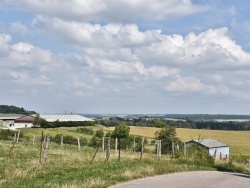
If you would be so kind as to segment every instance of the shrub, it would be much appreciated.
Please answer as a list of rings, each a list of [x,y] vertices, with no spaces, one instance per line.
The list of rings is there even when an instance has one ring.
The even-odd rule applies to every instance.
[[[192,160],[197,163],[213,165],[214,163],[214,159],[213,157],[209,155],[208,151],[207,151],[203,148],[195,144],[194,144],[188,148],[187,151],[187,157],[188,157]]]
[[[85,134],[92,135],[94,134],[94,130],[92,128],[88,128],[84,127],[82,128],[78,128],[77,131]]]
[[[12,140],[14,137],[15,132],[17,135],[18,131],[15,131],[7,129],[1,129],[0,132],[0,139],[5,140]],[[19,138],[23,138],[23,134],[24,133],[20,132]]]

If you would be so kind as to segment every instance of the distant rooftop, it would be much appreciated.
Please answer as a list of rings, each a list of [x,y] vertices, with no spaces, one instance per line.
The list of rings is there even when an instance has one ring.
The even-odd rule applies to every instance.
[[[58,121],[62,122],[73,121],[93,121],[92,119],[79,115],[41,115],[39,116],[49,122],[53,122],[58,120]]]
[[[213,148],[224,147],[228,147],[228,145],[219,141],[215,139],[206,139],[202,140],[193,140],[188,142],[195,142],[204,146],[208,148]]]

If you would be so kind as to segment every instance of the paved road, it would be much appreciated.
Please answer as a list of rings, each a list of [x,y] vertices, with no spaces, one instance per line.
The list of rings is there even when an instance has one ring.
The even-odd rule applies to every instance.
[[[135,180],[122,184],[112,186],[112,188],[250,188],[250,176],[243,174],[226,172],[210,171],[197,171],[193,172],[187,172],[170,174]]]

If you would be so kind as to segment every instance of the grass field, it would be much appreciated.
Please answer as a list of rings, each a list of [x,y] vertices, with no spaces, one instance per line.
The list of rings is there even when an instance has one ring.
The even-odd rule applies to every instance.
[[[193,139],[198,139],[199,137],[204,138],[213,138],[218,140],[229,145],[230,147],[230,154],[237,155],[246,155],[250,156],[250,131],[228,131],[212,130],[196,129],[176,128],[177,136],[184,142],[189,141]],[[130,126],[130,134],[150,138],[155,138],[155,132],[160,130],[159,128],[149,127]],[[75,131],[77,128],[60,127],[62,128],[50,129],[45,129],[45,132],[53,136],[59,134],[70,135],[76,137],[85,137],[90,138],[91,136],[82,134]],[[42,130],[43,129],[33,129],[22,129],[27,136],[33,137],[34,134],[40,135]],[[99,125],[91,128],[95,130],[102,129],[106,132],[114,130],[114,127],[106,127]]]
[[[234,166],[224,162],[214,165],[205,163],[182,157],[178,159],[170,160],[170,156],[162,155],[161,160],[157,160],[156,153],[144,153],[142,161],[140,158],[140,152],[134,153],[130,150],[126,150],[122,151],[122,157],[120,163],[118,160],[118,154],[111,150],[111,156],[109,162],[105,161],[106,153],[99,150],[93,163],[89,164],[94,154],[96,149],[86,146],[81,147],[79,152],[76,145],[67,145],[61,146],[51,142],[47,161],[44,165],[39,163],[39,140],[33,145],[32,139],[28,140],[23,138],[22,142],[17,143],[14,148],[11,155],[11,159],[8,159],[9,152],[13,141],[4,141],[0,140],[0,187],[7,188],[11,187],[16,188],[23,187],[27,188],[40,187],[56,188],[63,187],[75,188],[86,187],[106,187],[121,182],[128,181],[133,179],[169,173],[178,172],[200,170],[226,170],[239,172],[250,173],[250,168],[246,165],[234,163]],[[249,132],[223,131],[196,130],[192,129],[177,129],[178,136],[184,141],[198,138],[200,134],[203,137],[211,137],[216,138],[222,141],[227,140],[231,140],[232,146],[232,150],[237,147],[237,139],[231,139],[229,137],[236,137],[243,142],[249,141]],[[82,137],[89,136],[76,132],[76,128],[67,128],[64,127],[55,129],[44,129],[38,128],[34,129],[28,128],[21,130],[25,136],[33,137],[34,134],[40,137],[43,130],[46,134],[55,135],[60,133],[64,135],[70,135],[76,137]],[[154,138],[154,132],[160,129],[155,128],[141,127],[131,127],[131,134],[150,138]],[[94,130],[104,129],[105,132],[114,130],[114,128],[108,128],[101,126],[95,126]],[[248,153],[247,144],[242,144],[242,149]],[[219,139],[220,135],[224,139]]]
[[[194,139],[198,139],[200,135],[203,138],[213,138],[218,140],[229,145],[230,147],[230,153],[234,155],[249,155],[250,157],[250,131],[228,131],[212,130],[196,129],[176,128],[177,136],[184,142]],[[155,136],[155,132],[161,129],[157,128],[149,127],[143,127],[131,126],[130,129],[130,133],[134,135],[138,135],[150,138],[154,138]],[[111,127],[110,130],[112,130]]]
[[[32,188],[40,187],[55,188],[67,187],[70,188],[90,188],[105,187],[134,179],[169,173],[200,170],[216,170],[222,167],[224,169],[225,163],[221,166],[211,165],[183,159],[177,159],[171,162],[166,156],[163,156],[161,160],[157,160],[155,154],[145,153],[142,160],[140,160],[140,153],[135,154],[130,151],[122,151],[122,157],[120,162],[117,160],[118,154],[111,150],[111,157],[109,161],[105,161],[105,152],[99,151],[93,163],[89,164],[95,152],[95,148],[83,147],[78,151],[76,146],[72,146],[66,145],[62,147],[56,144],[51,144],[47,161],[44,165],[38,162],[39,154],[39,145],[37,142],[34,146],[31,142],[25,142],[17,143],[14,148],[10,159],[7,159],[12,142],[8,141],[0,141],[0,187],[5,188],[21,188],[19,187]],[[229,169],[233,167],[233,171],[236,171],[250,173],[249,169],[238,166],[239,167],[230,166]]]

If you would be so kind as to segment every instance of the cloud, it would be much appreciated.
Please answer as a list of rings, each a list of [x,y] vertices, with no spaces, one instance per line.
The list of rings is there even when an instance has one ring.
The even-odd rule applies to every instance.
[[[143,62],[149,64],[154,63],[162,65],[181,66],[195,65],[198,66],[204,66],[204,68],[211,69],[217,68],[218,69],[232,67],[240,67],[243,65],[248,65],[249,63],[250,57],[249,53],[245,52],[234,40],[232,40],[228,33],[228,28],[220,28],[218,29],[210,29],[197,35],[193,33],[190,33],[184,37],[178,34],[172,35],[163,35],[161,42],[153,43],[149,46],[144,47],[136,49],[136,53],[140,58]]]
[[[167,20],[177,18],[202,12],[209,10],[210,8],[209,6],[200,4],[193,4],[191,0],[170,0],[166,1],[158,0],[122,0],[118,1],[114,0],[108,0],[104,1],[100,0],[87,0],[83,1],[77,0],[67,0],[69,1],[58,0],[51,2],[52,1],[30,0],[7,0],[8,4],[18,7],[19,9],[23,9],[28,10],[37,14],[46,15],[59,18],[66,20],[85,21],[98,21],[121,22],[132,22],[139,19],[151,21],[158,20]]]
[[[0,47],[1,45],[0,51],[0,55],[4,55],[8,53],[10,49],[8,44],[11,40],[11,36],[6,34],[0,34]]]
[[[178,79],[174,81],[167,84],[166,88],[168,91],[179,92],[201,92],[207,94],[227,94],[230,92],[228,88],[224,86],[218,85],[220,86],[206,85],[202,83],[201,83],[199,79],[194,77],[179,77]]]
[[[26,26],[19,21],[17,22],[15,22],[11,23],[10,28],[11,32],[18,33],[26,34],[28,31],[28,30],[27,26]]]
[[[99,24],[82,23],[71,21],[66,21],[56,18],[51,19],[51,18],[40,16],[33,20],[33,26],[44,31],[48,30],[55,33],[57,37],[60,37],[60,39],[73,45],[84,48],[89,47],[101,48],[106,47],[110,48],[125,47],[134,47],[138,46],[147,45],[153,42],[159,41],[160,34],[161,30],[147,30],[143,32],[139,30],[138,26],[135,24],[109,24],[102,26]]]

